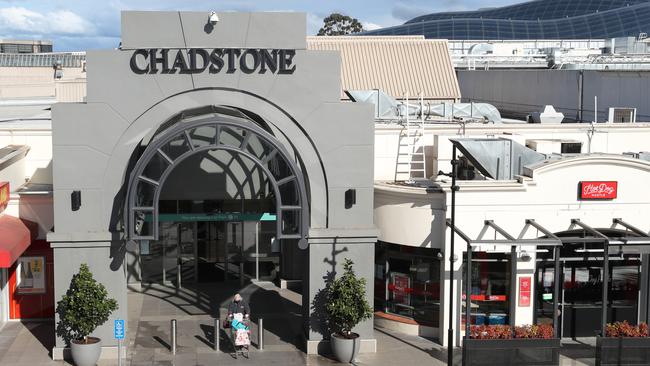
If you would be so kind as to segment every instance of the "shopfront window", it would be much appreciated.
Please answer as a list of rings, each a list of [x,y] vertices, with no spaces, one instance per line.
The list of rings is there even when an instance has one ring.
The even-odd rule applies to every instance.
[[[380,242],[377,244],[375,268],[375,304],[376,310],[413,319],[423,325],[437,327],[439,323],[440,293],[440,261],[437,257],[438,250],[397,245]]]
[[[500,325],[509,323],[509,302],[511,301],[510,290],[511,285],[510,270],[510,254],[477,252],[472,254],[471,279],[472,284],[471,289],[470,303],[471,309],[471,324],[476,325]],[[466,260],[465,258],[463,269],[463,283],[466,278]],[[463,307],[463,314],[465,314],[465,306],[466,302],[464,300]]]
[[[566,337],[590,337],[599,332],[602,320],[603,272],[603,263],[602,258],[585,256],[583,249],[565,246],[560,263],[560,292],[557,312],[561,326],[561,336]],[[625,321],[635,325],[638,320],[639,280],[640,262],[637,257],[628,255],[624,256],[614,253],[610,256],[609,265],[608,307],[607,322]],[[536,324],[553,324],[553,294],[555,281],[554,263],[542,258],[537,265]]]

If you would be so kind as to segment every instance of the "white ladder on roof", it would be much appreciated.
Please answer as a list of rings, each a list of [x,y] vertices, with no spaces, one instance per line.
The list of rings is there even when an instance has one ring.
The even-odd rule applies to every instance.
[[[400,133],[398,150],[397,154],[396,181],[411,181],[418,178],[420,179],[427,178],[426,171],[425,146],[424,141],[424,126],[423,113],[420,113],[420,119],[409,117],[409,104],[408,93],[404,97],[405,103],[405,127]],[[423,105],[422,97],[420,97],[420,104]]]

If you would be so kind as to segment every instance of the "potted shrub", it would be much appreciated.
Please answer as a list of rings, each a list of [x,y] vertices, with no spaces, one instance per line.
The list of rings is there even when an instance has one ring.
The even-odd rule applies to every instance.
[[[463,339],[463,364],[467,366],[472,365],[553,365],[559,365],[560,338],[554,338],[553,326],[549,325],[529,325],[512,328],[508,325],[482,325],[470,327],[470,339]]]
[[[636,326],[630,324],[626,321],[607,324],[605,337],[598,337],[596,351],[596,366],[619,365],[645,365],[650,364],[650,341],[647,323],[641,323]]]
[[[101,353],[101,342],[99,338],[89,336],[97,327],[105,323],[112,312],[119,308],[116,300],[108,298],[106,288],[94,279],[86,263],[80,265],[79,273],[73,275],[69,288],[66,293],[57,304],[56,312],[59,316],[59,321],[56,328],[57,335],[64,339],[66,344],[70,346],[73,360],[77,366],[95,366]]]
[[[353,261],[346,258],[344,264],[344,273],[338,278],[333,280],[326,289],[326,293],[327,303],[325,307],[329,328],[332,332],[330,340],[333,354],[339,361],[349,363],[353,361],[358,353],[360,345],[359,334],[351,332],[353,328],[362,321],[371,318],[372,310],[369,304],[366,300],[365,279],[361,278],[357,278],[353,270]]]

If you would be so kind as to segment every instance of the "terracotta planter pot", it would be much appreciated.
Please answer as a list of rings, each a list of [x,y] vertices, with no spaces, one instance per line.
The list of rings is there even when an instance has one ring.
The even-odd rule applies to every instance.
[[[83,340],[77,341],[75,340],[71,341],[71,350],[73,361],[76,366],[94,366],[96,365],[101,353],[101,339],[93,337],[88,337],[88,343],[84,343]]]
[[[352,332],[353,338],[346,338],[336,334],[331,334],[331,348],[333,353],[335,357],[339,362],[346,363],[352,363],[358,354],[360,346],[360,338],[358,334]]]

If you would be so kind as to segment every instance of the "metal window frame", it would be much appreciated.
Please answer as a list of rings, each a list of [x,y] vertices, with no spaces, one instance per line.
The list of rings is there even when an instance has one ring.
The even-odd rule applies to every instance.
[[[234,117],[217,114],[212,114],[207,117],[190,121],[181,120],[152,139],[130,173],[126,196],[126,205],[123,218],[125,226],[126,237],[130,240],[158,240],[159,199],[164,183],[175,167],[191,156],[209,150],[222,150],[241,155],[252,161],[264,174],[268,180],[275,194],[276,210],[276,239],[297,239],[300,249],[306,249],[308,245],[309,210],[306,186],[303,174],[286,149],[275,137],[248,119]],[[260,159],[246,150],[249,139],[253,135],[273,149],[267,154],[283,159],[291,174],[276,180],[274,176],[266,166],[271,159],[264,158]],[[189,135],[190,131],[202,127],[215,127],[215,139],[210,144],[201,146],[194,146]],[[136,205],[137,186],[141,180],[154,186],[153,207],[141,207]],[[135,212],[148,211],[153,213],[151,235],[141,235],[135,232]],[[237,146],[221,144],[219,137],[224,127],[245,130],[244,140]],[[298,206],[283,206],[280,186],[289,182],[288,177],[295,182],[298,198]],[[174,158],[162,153],[162,148],[180,136],[184,136],[188,145],[188,151]],[[159,180],[155,181],[143,175],[144,170],[156,155],[160,156],[167,164],[162,173]],[[299,211],[297,233],[283,233],[283,213],[290,211]]]

